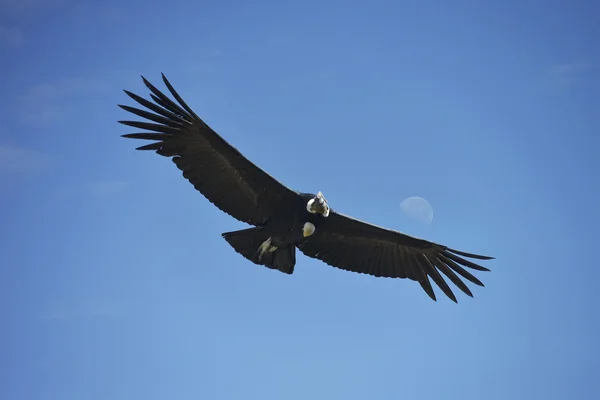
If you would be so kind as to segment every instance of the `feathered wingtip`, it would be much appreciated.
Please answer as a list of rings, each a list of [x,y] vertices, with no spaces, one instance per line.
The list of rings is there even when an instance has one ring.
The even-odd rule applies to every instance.
[[[121,137],[127,138],[158,141],[158,142],[138,147],[137,150],[161,150],[164,141],[181,132],[185,125],[189,125],[201,120],[191,109],[174,88],[163,72],[161,76],[167,88],[177,103],[171,99],[151,83],[142,75],[141,76],[145,86],[151,91],[150,96],[154,103],[141,97],[127,90],[123,90],[130,98],[147,109],[147,110],[120,104],[117,105],[122,109],[152,122],[123,120],[117,121],[121,124],[145,130],[147,132],[123,134]]]
[[[496,258],[494,257],[481,255],[459,251],[454,249],[448,248],[448,250],[454,253],[465,257],[478,259],[483,260],[491,260]]]
[[[457,304],[458,300],[447,283],[439,272],[441,272],[455,285],[464,293],[470,297],[474,297],[471,291],[459,277],[458,275],[476,285],[482,287],[486,287],[483,283],[469,272],[462,267],[463,266],[479,271],[489,271],[491,270],[462,257],[484,260],[494,259],[494,257],[486,256],[464,252],[446,247],[444,251],[431,259],[426,256],[421,260],[414,256],[417,262],[425,273],[418,281],[423,289],[433,301],[437,301],[430,279],[431,278],[444,293],[448,297]]]

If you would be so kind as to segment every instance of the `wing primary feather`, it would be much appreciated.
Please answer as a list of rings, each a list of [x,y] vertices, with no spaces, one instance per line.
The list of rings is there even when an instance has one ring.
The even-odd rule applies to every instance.
[[[141,129],[145,129],[150,131],[161,132],[167,134],[176,134],[180,132],[179,128],[158,124],[151,123],[138,121],[124,121],[122,120],[117,122],[121,123],[121,124]]]
[[[157,88],[143,76],[141,76],[145,86],[156,96],[166,101],[170,102],[171,100],[161,91]]]
[[[437,301],[435,293],[427,276],[425,276],[425,278],[421,280],[419,280],[419,283],[423,289],[433,301]]]
[[[451,248],[447,248],[445,249],[456,254],[461,255],[465,257],[478,259],[483,260],[490,260],[495,259],[494,257],[481,255],[459,251]]]
[[[156,102],[162,105],[170,110],[175,113],[185,116],[191,117],[192,116],[170,99],[162,92],[153,85],[145,78],[142,76],[145,85],[152,91],[153,95],[151,95]]]
[[[177,127],[179,128],[184,127],[180,119],[176,119],[164,117],[150,112],[133,107],[128,106],[119,104],[118,106],[123,109],[141,117],[148,119],[152,121],[173,127]]]
[[[420,267],[419,262],[416,257],[413,253],[407,251],[406,253],[407,259],[407,266],[409,270],[410,271],[411,271],[414,277],[418,282],[427,278],[427,275],[424,270]]]
[[[473,298],[473,295],[469,288],[466,285],[448,266],[436,259],[431,260],[428,256],[428,260],[433,264],[434,268],[436,268],[449,278],[451,282],[455,285],[462,291],[469,296]]]
[[[481,271],[490,271],[489,269],[481,266],[472,262],[457,256],[447,251],[443,254],[447,257],[453,260],[458,263],[476,270]]]
[[[451,289],[443,278],[427,257],[423,254],[421,254],[421,258],[417,257],[422,267],[434,281],[443,292],[453,301],[457,304],[457,299]]]
[[[121,135],[122,137],[127,138],[139,139],[150,140],[164,140],[166,136],[167,137],[168,137],[172,136],[170,134],[154,133],[147,133],[143,132],[145,133],[134,133]]]
[[[484,284],[478,279],[459,265],[442,254],[438,254],[437,257],[441,263],[447,265],[460,275],[471,282],[479,286],[484,287]]]
[[[154,143],[142,146],[136,148],[136,150],[160,150],[160,149],[163,145],[162,141],[157,143]]]
[[[152,94],[150,94],[151,97],[155,102],[176,115],[178,119],[189,120],[191,123],[191,117],[184,112],[186,111],[183,110],[168,98],[165,100]]]
[[[416,256],[412,253],[406,253],[407,259],[407,264],[415,275],[413,279],[417,280],[421,285],[426,292],[433,300],[437,301],[433,288],[425,271],[421,268],[420,263]]]
[[[178,115],[149,101],[129,91],[125,90],[124,91],[127,95],[140,104],[153,111],[170,119],[180,121],[182,120],[182,117]],[[188,122],[190,121],[185,121]]]
[[[174,88],[170,83],[164,74],[165,73],[161,73],[164,82],[170,92],[180,105],[193,117],[198,120],[201,120],[195,113],[187,104]]]

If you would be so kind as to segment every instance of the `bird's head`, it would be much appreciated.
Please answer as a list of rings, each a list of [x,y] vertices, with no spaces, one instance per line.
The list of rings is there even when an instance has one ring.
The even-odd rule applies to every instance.
[[[329,216],[330,210],[327,201],[320,190],[317,195],[309,200],[307,204],[307,209],[309,213],[315,214],[319,214],[325,217]]]

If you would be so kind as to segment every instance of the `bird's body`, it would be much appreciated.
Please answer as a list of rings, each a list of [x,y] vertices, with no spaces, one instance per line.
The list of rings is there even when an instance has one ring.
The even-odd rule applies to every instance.
[[[254,227],[222,234],[226,241],[239,253],[252,262],[291,275],[296,264],[296,250],[338,268],[379,277],[406,278],[417,281],[432,299],[436,299],[430,280],[434,281],[450,299],[457,301],[450,288],[442,277],[441,272],[466,294],[472,296],[471,292],[458,275],[480,286],[484,285],[463,267],[484,271],[489,270],[463,257],[485,260],[493,258],[464,252],[345,216],[331,209],[322,193],[312,194],[291,190],[252,163],[200,119],[183,100],[163,75],[163,81],[177,102],[170,99],[144,78],[144,82],[151,91],[153,103],[125,90],[130,97],[154,113],[127,106],[119,107],[152,122],[118,121],[126,125],[142,129],[146,132],[122,135],[128,138],[151,140],[156,142],[138,148],[138,150],[152,150],[163,156],[171,158],[187,180],[214,205],[235,218]]]
[[[239,231],[229,232],[221,234],[236,251],[253,262],[289,274],[293,274],[295,263],[295,255],[296,247],[301,245],[304,239],[312,235],[324,221],[324,216],[318,213],[312,213],[308,211],[307,206],[313,199],[317,199],[318,195],[299,193],[297,198],[289,202],[263,224],[257,227]]]

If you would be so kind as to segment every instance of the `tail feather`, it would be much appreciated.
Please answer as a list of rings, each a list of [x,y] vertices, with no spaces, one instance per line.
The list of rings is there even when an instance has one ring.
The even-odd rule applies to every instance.
[[[259,265],[263,265],[271,269],[275,269],[287,274],[293,274],[296,258],[295,245],[286,245],[282,247],[278,247],[272,237],[261,227],[256,227],[247,229],[224,233],[222,235],[227,242],[233,247],[235,251],[254,263]]]

